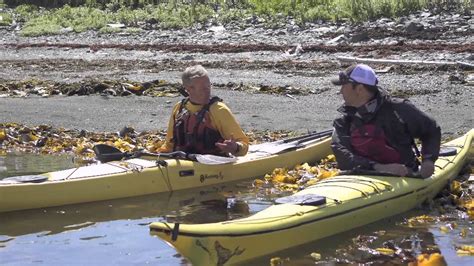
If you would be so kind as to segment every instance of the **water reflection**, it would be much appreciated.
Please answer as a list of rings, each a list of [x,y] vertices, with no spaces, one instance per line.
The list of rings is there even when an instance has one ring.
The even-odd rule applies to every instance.
[[[13,153],[6,156],[0,156],[0,179],[11,176],[24,175],[30,175],[42,173],[52,171],[61,170],[74,167],[76,166],[72,159],[72,156],[62,155],[48,155],[26,154],[15,154]]]
[[[389,218],[361,227],[310,243],[296,247],[251,261],[246,265],[262,265],[267,264],[273,257],[279,257],[286,263],[283,265],[308,265],[312,264],[335,265],[359,264],[392,265],[396,265],[405,264],[414,260],[420,253],[428,253],[439,252],[433,234],[429,231],[428,227],[418,228],[408,228],[405,223],[405,217],[420,215],[422,211],[418,210]],[[392,254],[382,254],[377,250],[382,248],[389,249],[396,251]],[[319,254],[321,257],[317,260],[310,254]]]
[[[240,211],[245,208],[236,208],[244,203],[228,205],[227,198],[235,192],[236,187],[233,183],[220,186],[208,187],[198,190],[186,190],[174,192],[170,194],[164,193],[104,201],[38,209],[5,213],[1,214],[2,222],[0,229],[0,235],[17,236],[38,232],[47,231],[49,235],[55,234],[70,230],[75,230],[93,225],[98,222],[127,219],[134,220],[151,217],[157,220],[172,220],[190,223],[196,223],[215,222],[248,215],[248,207],[246,212]]]

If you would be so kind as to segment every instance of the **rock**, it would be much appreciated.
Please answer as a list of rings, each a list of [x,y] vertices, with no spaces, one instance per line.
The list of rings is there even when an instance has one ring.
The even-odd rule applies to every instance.
[[[112,24],[112,23],[110,24],[108,24],[106,25],[112,28],[124,28],[126,27],[125,24],[119,23]]]
[[[124,137],[128,135],[134,134],[135,133],[135,129],[131,127],[127,126],[126,126],[119,131],[119,135],[120,137]]]
[[[209,28],[208,31],[216,33],[220,33],[225,31],[226,30],[224,26],[213,26]]]
[[[123,89],[121,93],[119,94],[122,96],[128,96],[134,94],[132,92],[126,89]]]
[[[301,44],[297,44],[296,46],[289,49],[285,52],[285,55],[288,56],[297,56],[304,52],[303,48],[302,48]]]
[[[108,89],[105,89],[102,93],[106,95],[116,96],[117,94],[117,93],[114,89],[110,88],[106,88]]]
[[[187,55],[183,57],[182,56],[181,60],[194,60],[195,59],[194,56],[190,55]]]
[[[61,28],[59,32],[62,34],[66,34],[72,32],[73,32],[73,28],[71,27],[67,27],[65,28]]]
[[[336,37],[325,43],[328,45],[332,45],[347,41],[347,37],[344,35],[340,35]]]
[[[332,27],[320,27],[320,28],[313,30],[321,34],[325,34],[334,30],[334,28]]]
[[[301,28],[297,25],[289,25],[286,27],[288,31],[292,32],[295,31],[299,31],[300,29]]]
[[[340,26],[342,27],[338,27],[335,32],[335,33],[342,34],[340,33],[345,33],[346,29],[346,27],[344,26]]]
[[[32,136],[28,133],[23,133],[19,136],[19,140],[23,143],[29,142],[33,140],[31,137]]]
[[[36,147],[41,147],[45,146],[48,139],[47,137],[43,137],[39,139],[38,139],[35,144]]]
[[[23,91],[15,90],[13,90],[12,93],[12,95],[20,97],[26,97],[27,95],[27,93]]]
[[[159,22],[156,18],[152,18],[145,21],[148,25],[149,24],[153,25],[154,24],[158,24]]]
[[[418,32],[423,30],[424,28],[424,27],[421,23],[415,22],[410,22],[406,27],[407,32],[410,33]]]
[[[367,41],[371,39],[368,37],[368,33],[366,32],[359,32],[361,33],[357,33],[351,37],[350,41],[352,42],[356,42]]]
[[[286,31],[282,30],[278,30],[272,35],[276,36],[280,36],[285,35],[288,33]]]
[[[473,86],[474,86],[474,74],[470,74],[465,78],[464,82],[465,80],[466,85]]]
[[[422,17],[426,18],[431,16],[433,15],[429,12],[423,12],[419,15]]]
[[[452,82],[453,83],[464,83],[465,79],[463,75],[458,73],[453,74],[449,75],[448,80]]]

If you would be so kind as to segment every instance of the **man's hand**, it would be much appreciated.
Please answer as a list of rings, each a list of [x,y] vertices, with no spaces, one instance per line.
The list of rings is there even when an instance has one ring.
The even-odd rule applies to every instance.
[[[224,140],[224,142],[220,143],[219,142],[215,144],[222,152],[227,153],[236,154],[238,151],[238,146],[237,142],[232,139],[228,140]]]
[[[424,160],[421,165],[420,168],[419,173],[421,177],[426,178],[430,177],[433,174],[435,169],[434,162],[430,160]]]
[[[409,170],[405,165],[396,163],[393,163],[389,164],[376,164],[373,166],[374,170],[375,170],[379,172],[388,173],[392,174],[396,176],[407,176],[410,172]]]

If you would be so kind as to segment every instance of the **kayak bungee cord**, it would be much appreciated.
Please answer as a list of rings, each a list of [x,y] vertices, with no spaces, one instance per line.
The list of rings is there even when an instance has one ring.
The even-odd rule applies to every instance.
[[[297,212],[293,214],[284,215],[267,217],[263,218],[255,218],[244,220],[235,220],[220,222],[223,224],[252,224],[265,223],[271,220],[271,221],[282,220],[296,216],[300,216],[325,208],[329,207],[333,205],[337,205],[342,203],[342,201],[340,200],[334,199],[330,199],[335,201],[332,203],[326,203],[325,205],[321,206],[317,206],[317,208],[316,209],[303,212],[304,211]]]
[[[385,182],[373,180],[362,180],[354,178],[339,178],[336,180],[326,180],[309,187],[307,188],[310,188],[319,184],[331,183],[338,182],[342,182],[355,183],[369,186],[373,188],[377,193],[380,193],[381,191],[379,187],[376,183],[383,185],[386,189],[384,190],[390,190],[394,188],[389,184],[386,184]],[[366,184],[363,182],[367,182],[371,184]]]
[[[300,216],[314,212],[334,205],[338,205],[343,203],[344,202],[348,202],[362,198],[362,197],[363,196],[345,200],[344,201],[324,196],[328,199],[335,201],[331,203],[326,203],[325,205],[319,206],[318,206],[314,209],[306,211],[300,211],[293,214],[284,215],[278,216],[274,216],[262,218],[255,218],[243,220],[238,220],[220,222],[223,224],[252,224],[265,223],[269,221],[270,219],[271,221],[282,220],[287,219],[296,216]],[[325,218],[327,217],[322,217]]]
[[[66,180],[70,178],[80,167],[76,167],[68,176],[63,179],[64,180]]]
[[[222,224],[238,223],[241,224],[250,224],[255,223],[255,221],[261,220],[261,222],[266,222],[273,219],[277,220],[290,218],[294,216],[300,216],[315,211],[335,205],[341,204],[344,201],[333,198],[322,196],[334,202],[330,203],[326,203],[325,205],[319,206],[315,209],[304,212],[299,212],[289,215],[275,216],[263,218],[258,218],[250,220],[240,221],[232,221],[222,222]],[[376,182],[383,185],[389,189],[381,190],[371,185],[367,184],[362,184],[370,187],[374,189],[374,192],[378,194],[384,191],[392,190],[392,186],[384,183],[385,182]],[[358,199],[363,196],[365,197],[369,196],[369,194],[358,189],[353,188],[344,186],[340,186],[345,188],[354,189],[361,192],[362,196],[353,199],[345,200],[346,202]],[[357,181],[363,181],[376,183],[374,181],[366,180],[359,180]],[[309,188],[318,186],[316,184],[307,188]],[[324,181],[325,184],[331,181]],[[335,186],[333,185],[326,185],[329,186]],[[337,182],[338,180],[331,182]],[[319,187],[324,187],[323,185]],[[369,193],[372,194],[374,193]]]
[[[343,188],[352,189],[360,192],[364,197],[368,197],[369,195],[369,194],[361,189],[356,188],[348,186],[341,185],[323,184],[317,185],[319,184],[314,184],[316,185],[310,186],[314,188],[321,187],[339,187]],[[377,192],[375,189],[374,192]],[[370,185],[364,184],[368,186]]]
[[[156,165],[159,170],[160,170],[162,178],[167,186],[169,191],[172,192],[173,190],[170,179],[169,175],[168,164],[165,160],[159,160],[159,156],[157,162],[156,160]],[[162,168],[162,167],[166,168],[166,176],[165,178],[165,174]]]

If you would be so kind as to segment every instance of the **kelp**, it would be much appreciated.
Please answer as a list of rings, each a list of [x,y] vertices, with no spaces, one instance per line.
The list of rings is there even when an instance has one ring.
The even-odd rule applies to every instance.
[[[55,128],[49,125],[28,126],[16,123],[0,123],[0,156],[5,155],[9,152],[59,155],[62,154],[73,154],[76,162],[87,164],[94,162],[95,155],[92,149],[96,144],[105,144],[113,146],[125,152],[132,152],[144,149],[151,152],[158,152],[158,149],[164,144],[166,134],[165,130],[145,131],[140,132],[129,126],[125,126],[119,132],[90,132],[86,130],[59,128]],[[251,143],[254,144],[264,141],[272,141],[297,135],[298,133],[287,131],[249,131],[247,134]]]

